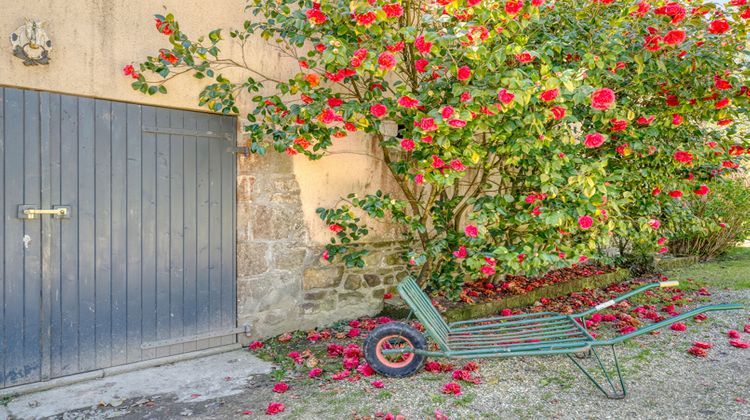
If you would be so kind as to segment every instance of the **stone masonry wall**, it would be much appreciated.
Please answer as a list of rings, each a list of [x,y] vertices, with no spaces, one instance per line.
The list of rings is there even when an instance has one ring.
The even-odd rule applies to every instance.
[[[362,269],[347,269],[342,265],[330,264],[321,258],[323,247],[311,245],[302,218],[299,186],[295,178],[291,159],[280,154],[270,153],[265,156],[238,156],[237,203],[237,292],[238,326],[251,325],[251,334],[246,340],[269,336],[292,330],[309,329],[353,317],[376,314],[382,307],[384,293],[391,290],[406,273],[394,244],[384,243],[372,244],[371,253],[365,257],[366,267]]]

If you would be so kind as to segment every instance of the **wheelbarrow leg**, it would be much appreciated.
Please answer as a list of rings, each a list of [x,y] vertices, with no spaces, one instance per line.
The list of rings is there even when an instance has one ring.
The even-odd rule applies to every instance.
[[[593,368],[595,373],[598,367],[607,382],[597,380],[592,372],[579,363],[575,358],[568,354],[569,359],[573,362],[576,367],[583,372],[586,377],[603,393],[610,399],[623,399],[626,395],[626,389],[617,357],[614,345],[610,345],[615,368],[616,378],[611,377],[602,359],[594,347],[590,351],[596,361],[597,366]]]

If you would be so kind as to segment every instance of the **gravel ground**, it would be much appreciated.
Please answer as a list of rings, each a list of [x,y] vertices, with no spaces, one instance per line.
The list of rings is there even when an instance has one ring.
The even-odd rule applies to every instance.
[[[128,402],[117,408],[98,407],[65,414],[59,417],[65,419],[117,417],[124,418],[245,418],[264,417],[267,404],[272,400],[284,403],[287,410],[275,417],[313,419],[372,418],[378,413],[400,414],[409,419],[435,418],[435,409],[453,419],[492,418],[551,418],[570,419],[593,418],[599,419],[706,418],[750,418],[750,349],[737,349],[729,345],[726,331],[730,329],[742,330],[743,325],[750,323],[750,310],[718,312],[709,313],[709,319],[699,324],[690,322],[686,332],[676,332],[666,329],[656,336],[646,335],[618,347],[629,395],[624,400],[609,400],[596,390],[565,357],[547,357],[479,360],[480,385],[464,384],[462,396],[444,395],[442,385],[450,381],[450,373],[434,374],[426,372],[407,379],[391,379],[374,376],[357,382],[327,382],[323,385],[307,380],[290,382],[291,388],[284,394],[273,394],[270,389],[275,380],[270,377],[256,379],[244,393],[220,399],[193,403],[177,403],[172,396],[151,396],[145,405],[142,400]],[[750,290],[717,292],[711,298],[712,303],[739,302],[750,308]],[[686,353],[693,341],[706,341],[714,344],[707,358],[698,358]],[[381,379],[385,388],[375,389],[369,382]],[[750,340],[750,335],[743,333],[743,340]]]

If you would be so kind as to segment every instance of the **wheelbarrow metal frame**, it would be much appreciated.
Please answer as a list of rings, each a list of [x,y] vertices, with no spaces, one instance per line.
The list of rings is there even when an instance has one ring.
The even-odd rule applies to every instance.
[[[591,314],[601,311],[635,295],[657,287],[673,287],[679,285],[677,281],[658,282],[647,284],[579,313],[568,315],[551,312],[545,312],[484,318],[446,323],[413,278],[407,277],[396,286],[401,296],[424,327],[426,333],[438,346],[440,350],[432,351],[408,347],[382,350],[383,354],[414,353],[430,357],[443,357],[463,359],[475,358],[566,355],[573,363],[595,386],[609,398],[623,398],[627,394],[614,345],[708,311],[733,310],[744,309],[742,304],[719,304],[703,306],[611,339],[598,340],[587,331],[583,319]],[[583,366],[573,355],[590,354],[596,362],[594,369],[600,371],[605,381],[598,380],[591,370]],[[608,346],[611,350],[616,378],[611,375],[596,348]]]

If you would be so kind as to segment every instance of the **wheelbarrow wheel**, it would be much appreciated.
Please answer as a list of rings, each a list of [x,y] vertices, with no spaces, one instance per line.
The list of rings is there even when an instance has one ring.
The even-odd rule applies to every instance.
[[[407,377],[417,372],[425,362],[426,356],[413,353],[383,353],[383,350],[403,348],[426,349],[427,343],[424,335],[414,328],[404,323],[392,322],[378,327],[369,334],[364,344],[364,354],[368,364],[377,372],[388,377]]]

